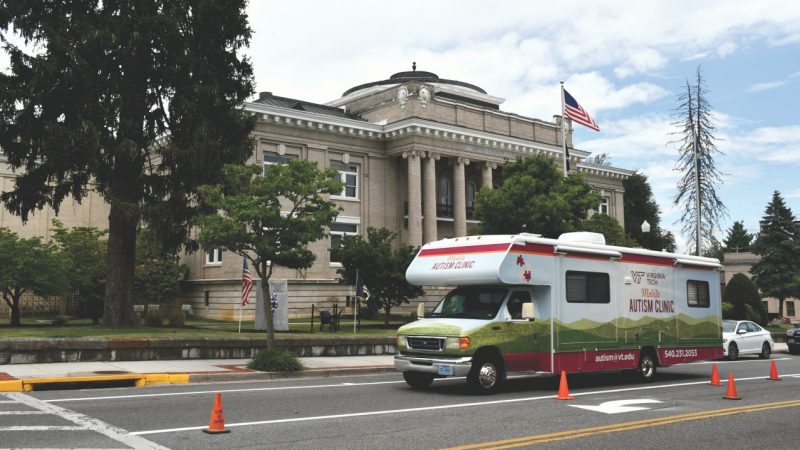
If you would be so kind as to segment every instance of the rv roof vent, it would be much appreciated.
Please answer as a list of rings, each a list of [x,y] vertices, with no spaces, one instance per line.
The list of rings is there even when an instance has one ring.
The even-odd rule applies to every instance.
[[[569,243],[573,244],[578,243],[601,245],[605,245],[605,239],[603,234],[590,232],[572,232],[561,234],[558,239],[558,242],[563,243]]]

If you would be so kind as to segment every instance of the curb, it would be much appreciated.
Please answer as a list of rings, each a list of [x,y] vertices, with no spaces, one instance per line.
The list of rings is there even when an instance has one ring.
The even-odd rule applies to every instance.
[[[27,392],[36,390],[37,386],[64,385],[78,383],[91,386],[105,384],[112,382],[130,382],[136,387],[142,387],[163,384],[178,384],[224,382],[236,382],[312,378],[324,378],[341,376],[379,374],[384,373],[394,373],[396,369],[392,366],[374,366],[370,367],[354,367],[335,369],[311,369],[298,372],[245,372],[211,373],[131,373],[104,375],[89,375],[31,378],[0,381],[0,392]]]

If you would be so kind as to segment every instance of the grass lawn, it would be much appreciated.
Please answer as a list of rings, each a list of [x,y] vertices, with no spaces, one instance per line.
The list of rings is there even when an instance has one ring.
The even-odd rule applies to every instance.
[[[70,338],[89,337],[134,338],[148,337],[161,338],[239,337],[263,338],[265,332],[253,330],[253,322],[242,322],[242,332],[238,333],[238,322],[193,318],[188,318],[184,327],[155,327],[145,326],[116,328],[99,325],[92,325],[90,319],[72,319],[61,325],[52,325],[52,319],[40,318],[23,318],[22,327],[16,328],[8,326],[6,318],[0,326],[0,338]],[[314,333],[310,329],[310,320],[294,319],[289,324],[290,332],[276,332],[276,339],[283,339],[312,337],[319,339],[354,336],[352,321],[341,320],[340,332],[320,332],[318,322],[314,323]],[[396,322],[385,328],[382,321],[362,321],[361,328],[355,336],[394,336],[400,323]]]

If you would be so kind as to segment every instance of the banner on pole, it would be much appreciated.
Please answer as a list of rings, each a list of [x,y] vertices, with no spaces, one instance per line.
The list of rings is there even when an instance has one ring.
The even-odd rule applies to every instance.
[[[276,331],[289,331],[288,320],[288,281],[285,279],[269,279],[270,292],[277,300],[277,307],[273,313],[273,329]],[[266,331],[266,307],[270,307],[271,301],[265,302],[262,288],[262,280],[256,280],[257,300],[255,322],[255,330]]]

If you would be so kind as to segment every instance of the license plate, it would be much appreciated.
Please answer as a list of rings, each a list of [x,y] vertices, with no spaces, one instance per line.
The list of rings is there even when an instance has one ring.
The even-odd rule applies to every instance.
[[[439,365],[437,371],[438,369],[438,375],[447,376],[453,376],[454,372],[454,371],[452,366],[443,365]]]

